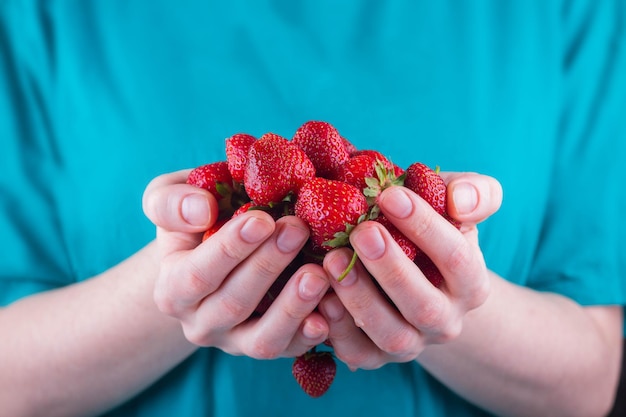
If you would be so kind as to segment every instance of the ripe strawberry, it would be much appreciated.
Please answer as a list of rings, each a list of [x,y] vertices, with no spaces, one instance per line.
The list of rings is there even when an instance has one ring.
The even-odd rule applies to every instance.
[[[290,193],[297,194],[303,183],[315,175],[315,168],[303,150],[283,137],[272,133],[266,133],[251,145],[248,155],[248,162],[244,175],[244,186],[250,198],[258,205],[272,205],[281,201]]]
[[[381,152],[375,150],[369,149],[362,150],[358,150],[351,153],[350,156],[352,157],[360,155],[369,155],[375,161],[380,161],[386,169],[393,169],[394,165],[390,162],[388,158],[384,156]]]
[[[425,276],[435,287],[440,288],[444,281],[444,278],[440,271],[431,259],[422,251],[418,250],[417,254],[414,260],[414,262],[420,269]]]
[[[347,154],[352,154],[352,153],[357,151],[357,149],[355,145],[350,142],[347,138],[343,137],[342,138],[342,142],[343,142],[347,152],[349,153]]]
[[[348,234],[352,229],[367,213],[368,207],[366,199],[362,192],[352,185],[339,181],[316,177],[303,184],[295,204],[295,214],[309,225],[311,232],[311,239],[314,246],[318,246],[326,250],[336,247],[348,245]]]
[[[446,212],[446,185],[444,181],[438,173],[438,168],[436,171],[421,163],[417,162],[410,165],[406,170],[406,177],[404,181],[404,186],[410,189],[416,193],[431,205],[439,214],[444,215]]]
[[[232,192],[232,177],[228,168],[228,163],[225,161],[219,161],[194,168],[189,174],[187,179],[187,183],[207,190],[213,194],[218,201]]]
[[[292,365],[292,374],[305,393],[312,397],[316,398],[322,396],[327,391],[334,380],[336,373],[336,363],[331,353],[326,351],[317,351],[313,348],[308,352],[300,356],[296,357]]]
[[[336,176],[333,179],[348,183],[362,190],[367,186],[365,179],[376,175],[375,170],[376,160],[369,155],[362,154],[364,155],[356,155],[352,156],[342,165],[338,168]]]
[[[345,139],[343,139],[335,127],[328,123],[320,121],[309,121],[299,127],[292,138],[292,142],[301,148],[307,155],[315,167],[316,171],[316,177],[333,178],[336,174],[337,169],[349,158],[349,153],[346,147]]]
[[[244,179],[244,173],[247,165],[249,149],[256,140],[255,136],[243,133],[238,133],[226,139],[226,154],[229,170],[231,173],[233,180],[242,183]]]
[[[202,243],[203,242],[209,238],[219,230],[229,219],[230,218],[220,218],[208,229],[204,232],[202,239]]]
[[[385,215],[381,213],[373,220],[378,222],[384,226],[389,232],[392,237],[398,244],[402,249],[410,260],[414,260],[419,250],[415,244],[408,238],[384,216]]]

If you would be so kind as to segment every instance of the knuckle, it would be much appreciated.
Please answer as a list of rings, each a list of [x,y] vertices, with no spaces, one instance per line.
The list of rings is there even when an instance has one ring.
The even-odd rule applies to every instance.
[[[173,301],[169,295],[170,294],[160,286],[156,286],[153,295],[153,300],[157,307],[159,311],[167,315],[172,316],[177,316],[177,310]]]
[[[250,344],[247,350],[247,355],[255,359],[264,360],[269,360],[278,358],[282,350],[277,346],[270,341],[263,337],[256,337]]]
[[[238,297],[236,297],[229,295],[219,297],[220,311],[226,312],[221,316],[225,319],[234,323],[240,323],[250,316],[255,306],[253,306]],[[230,317],[230,320],[226,319]]]
[[[432,211],[426,211],[422,216],[416,217],[416,221],[411,224],[411,236],[420,241],[428,240],[435,232],[436,226],[435,216],[436,212]]]
[[[414,324],[418,329],[422,329],[428,331],[432,331],[441,328],[445,321],[446,305],[443,295],[436,295],[436,294],[428,298],[428,301],[418,306],[414,318]]]
[[[352,349],[348,352],[343,352],[340,356],[338,353],[338,357],[352,369],[374,369],[380,366],[370,363],[372,358],[370,356],[367,351],[361,351]]]
[[[258,276],[265,277],[274,277],[281,271],[283,266],[282,263],[277,262],[277,259],[273,257],[267,257],[269,256],[261,257],[259,256],[254,259],[255,272]]]
[[[418,351],[413,337],[409,333],[408,329],[402,329],[392,336],[385,338],[383,343],[380,347],[383,351],[402,361],[408,361],[417,357]]]
[[[411,273],[407,269],[406,264],[415,265],[411,262],[409,263],[408,257],[406,262],[397,262],[390,265],[386,265],[386,269],[377,277],[377,281],[379,281],[383,287],[387,289],[391,289],[404,288],[407,284],[407,277],[411,276]]]
[[[186,339],[191,343],[197,346],[211,346],[210,336],[209,332],[205,329],[201,327],[197,326],[192,326],[183,324],[183,333]]]
[[[445,326],[440,329],[429,337],[432,343],[443,344],[450,342],[454,340],[461,334],[462,328],[462,321],[458,320]]]
[[[474,270],[477,258],[473,247],[467,242],[464,241],[459,244],[454,245],[454,249],[448,256],[446,260],[446,265],[452,274],[465,274],[469,270]]]
[[[225,258],[225,262],[230,263],[236,264],[240,262],[246,255],[242,249],[244,245],[239,245],[235,240],[226,239],[228,240],[220,240],[218,244],[219,245],[218,250],[221,255]]]

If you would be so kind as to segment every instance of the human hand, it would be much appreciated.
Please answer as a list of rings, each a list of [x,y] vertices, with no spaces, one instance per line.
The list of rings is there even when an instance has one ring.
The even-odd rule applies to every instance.
[[[299,355],[328,338],[328,326],[322,316],[314,310],[329,287],[327,276],[321,266],[311,264],[300,267],[290,278],[278,297],[261,317],[249,318],[272,284],[303,247],[309,235],[307,226],[299,219],[288,215],[275,222],[266,212],[253,210],[238,216],[228,222],[205,242],[201,242],[203,232],[215,222],[218,212],[217,202],[210,192],[185,183],[189,170],[158,176],[146,188],[143,200],[144,212],[157,227],[157,243],[160,249],[160,273],[154,289],[155,302],[161,311],[178,319],[188,340],[197,345],[217,347],[231,354],[258,358],[291,357]]]
[[[459,230],[436,212],[423,200],[407,188],[395,186],[384,191],[377,202],[385,214],[398,228],[432,259],[441,272],[445,280],[440,288],[434,287],[394,241],[385,228],[376,222],[365,222],[357,226],[350,235],[350,241],[360,260],[341,282],[331,279],[333,290],[320,302],[320,310],[330,325],[329,337],[337,357],[352,368],[374,369],[390,362],[403,362],[414,360],[427,345],[451,341],[460,334],[465,315],[485,302],[489,294],[489,276],[478,242],[477,224],[498,210],[502,200],[502,188],[494,178],[472,173],[441,173],[448,186],[448,213],[462,224]],[[339,277],[350,261],[352,251],[342,248],[329,253],[324,260],[324,267],[331,277]]]

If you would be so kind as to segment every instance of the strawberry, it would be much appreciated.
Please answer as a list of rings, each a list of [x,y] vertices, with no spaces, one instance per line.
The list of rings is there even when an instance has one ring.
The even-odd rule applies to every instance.
[[[213,194],[218,201],[227,195],[232,191],[232,177],[228,168],[228,163],[225,161],[220,161],[200,166],[195,168],[188,174],[187,183],[207,190]]]
[[[375,169],[376,161],[372,156],[364,154],[351,156],[343,165],[340,166],[334,179],[350,184],[362,190],[367,187],[365,179],[369,177],[374,177],[376,174]]]
[[[266,133],[251,145],[248,155],[248,161],[244,175],[244,186],[250,198],[258,205],[273,205],[280,202],[291,193],[297,194],[303,183],[315,175],[315,169],[312,163],[302,149],[280,136],[272,133]]]
[[[376,203],[379,195],[381,194],[383,190],[392,186],[400,186],[404,184],[405,175],[396,176],[397,168],[393,165],[387,167],[383,161],[377,160],[375,166],[375,176],[366,177],[365,180],[367,187],[363,189],[363,193],[367,198],[368,204],[371,208],[371,218],[375,218],[378,213],[379,209]]]
[[[409,259],[414,260],[419,249],[418,250],[417,246],[398,229],[388,219],[385,215],[381,213],[373,220],[383,225],[388,231],[392,237],[405,253]]]
[[[355,145],[350,142],[347,138],[343,137],[342,138],[342,142],[343,142],[347,152],[349,153],[347,154],[352,154],[352,153],[357,151],[357,149]]]
[[[406,170],[406,177],[404,181],[404,186],[410,189],[416,193],[431,205],[439,214],[444,215],[446,212],[446,184],[442,178],[438,173],[438,167],[436,171],[421,163],[417,162],[410,165]]]
[[[335,127],[328,123],[320,121],[309,121],[299,127],[292,138],[292,142],[301,148],[307,155],[315,167],[317,176],[327,178],[333,178],[336,174],[337,169],[349,158],[349,153],[346,147],[346,141],[339,133]]]
[[[348,235],[351,230],[367,213],[368,207],[366,199],[360,190],[352,185],[339,181],[316,177],[303,184],[295,204],[295,215],[305,221],[310,227],[312,244],[326,250],[336,247],[348,245]]]
[[[380,161],[386,169],[391,169],[395,166],[389,161],[390,160],[378,151],[370,149],[366,149],[362,150],[353,151],[350,155],[352,157],[362,155],[367,155],[376,161]]]
[[[425,276],[435,287],[439,288],[443,284],[444,280],[443,276],[440,271],[431,259],[422,251],[418,249],[414,262],[420,269]]]
[[[255,136],[243,133],[238,133],[226,139],[226,155],[228,164],[228,168],[232,176],[233,180],[242,183],[244,179],[244,173],[247,165],[249,149],[256,140]]]
[[[332,354],[327,351],[316,351],[314,348],[300,356],[296,357],[292,365],[292,373],[297,382],[307,395],[315,398],[319,397],[326,393],[334,380],[336,373],[336,363]]]
[[[219,230],[229,219],[227,218],[220,218],[208,229],[204,232],[202,239],[202,243],[203,242],[209,238]]]

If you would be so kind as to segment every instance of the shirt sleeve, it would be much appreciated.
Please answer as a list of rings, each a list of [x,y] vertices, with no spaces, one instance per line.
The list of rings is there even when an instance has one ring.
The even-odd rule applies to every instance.
[[[626,107],[626,48],[625,31],[626,13],[623,0],[599,2],[569,2],[563,13],[564,26],[562,69],[562,110],[559,134],[558,160],[549,176],[552,192],[529,284],[536,289],[561,293],[584,305],[626,304],[626,257],[623,251],[626,232],[622,216],[626,209],[623,187],[626,177],[626,124],[624,119]]]

